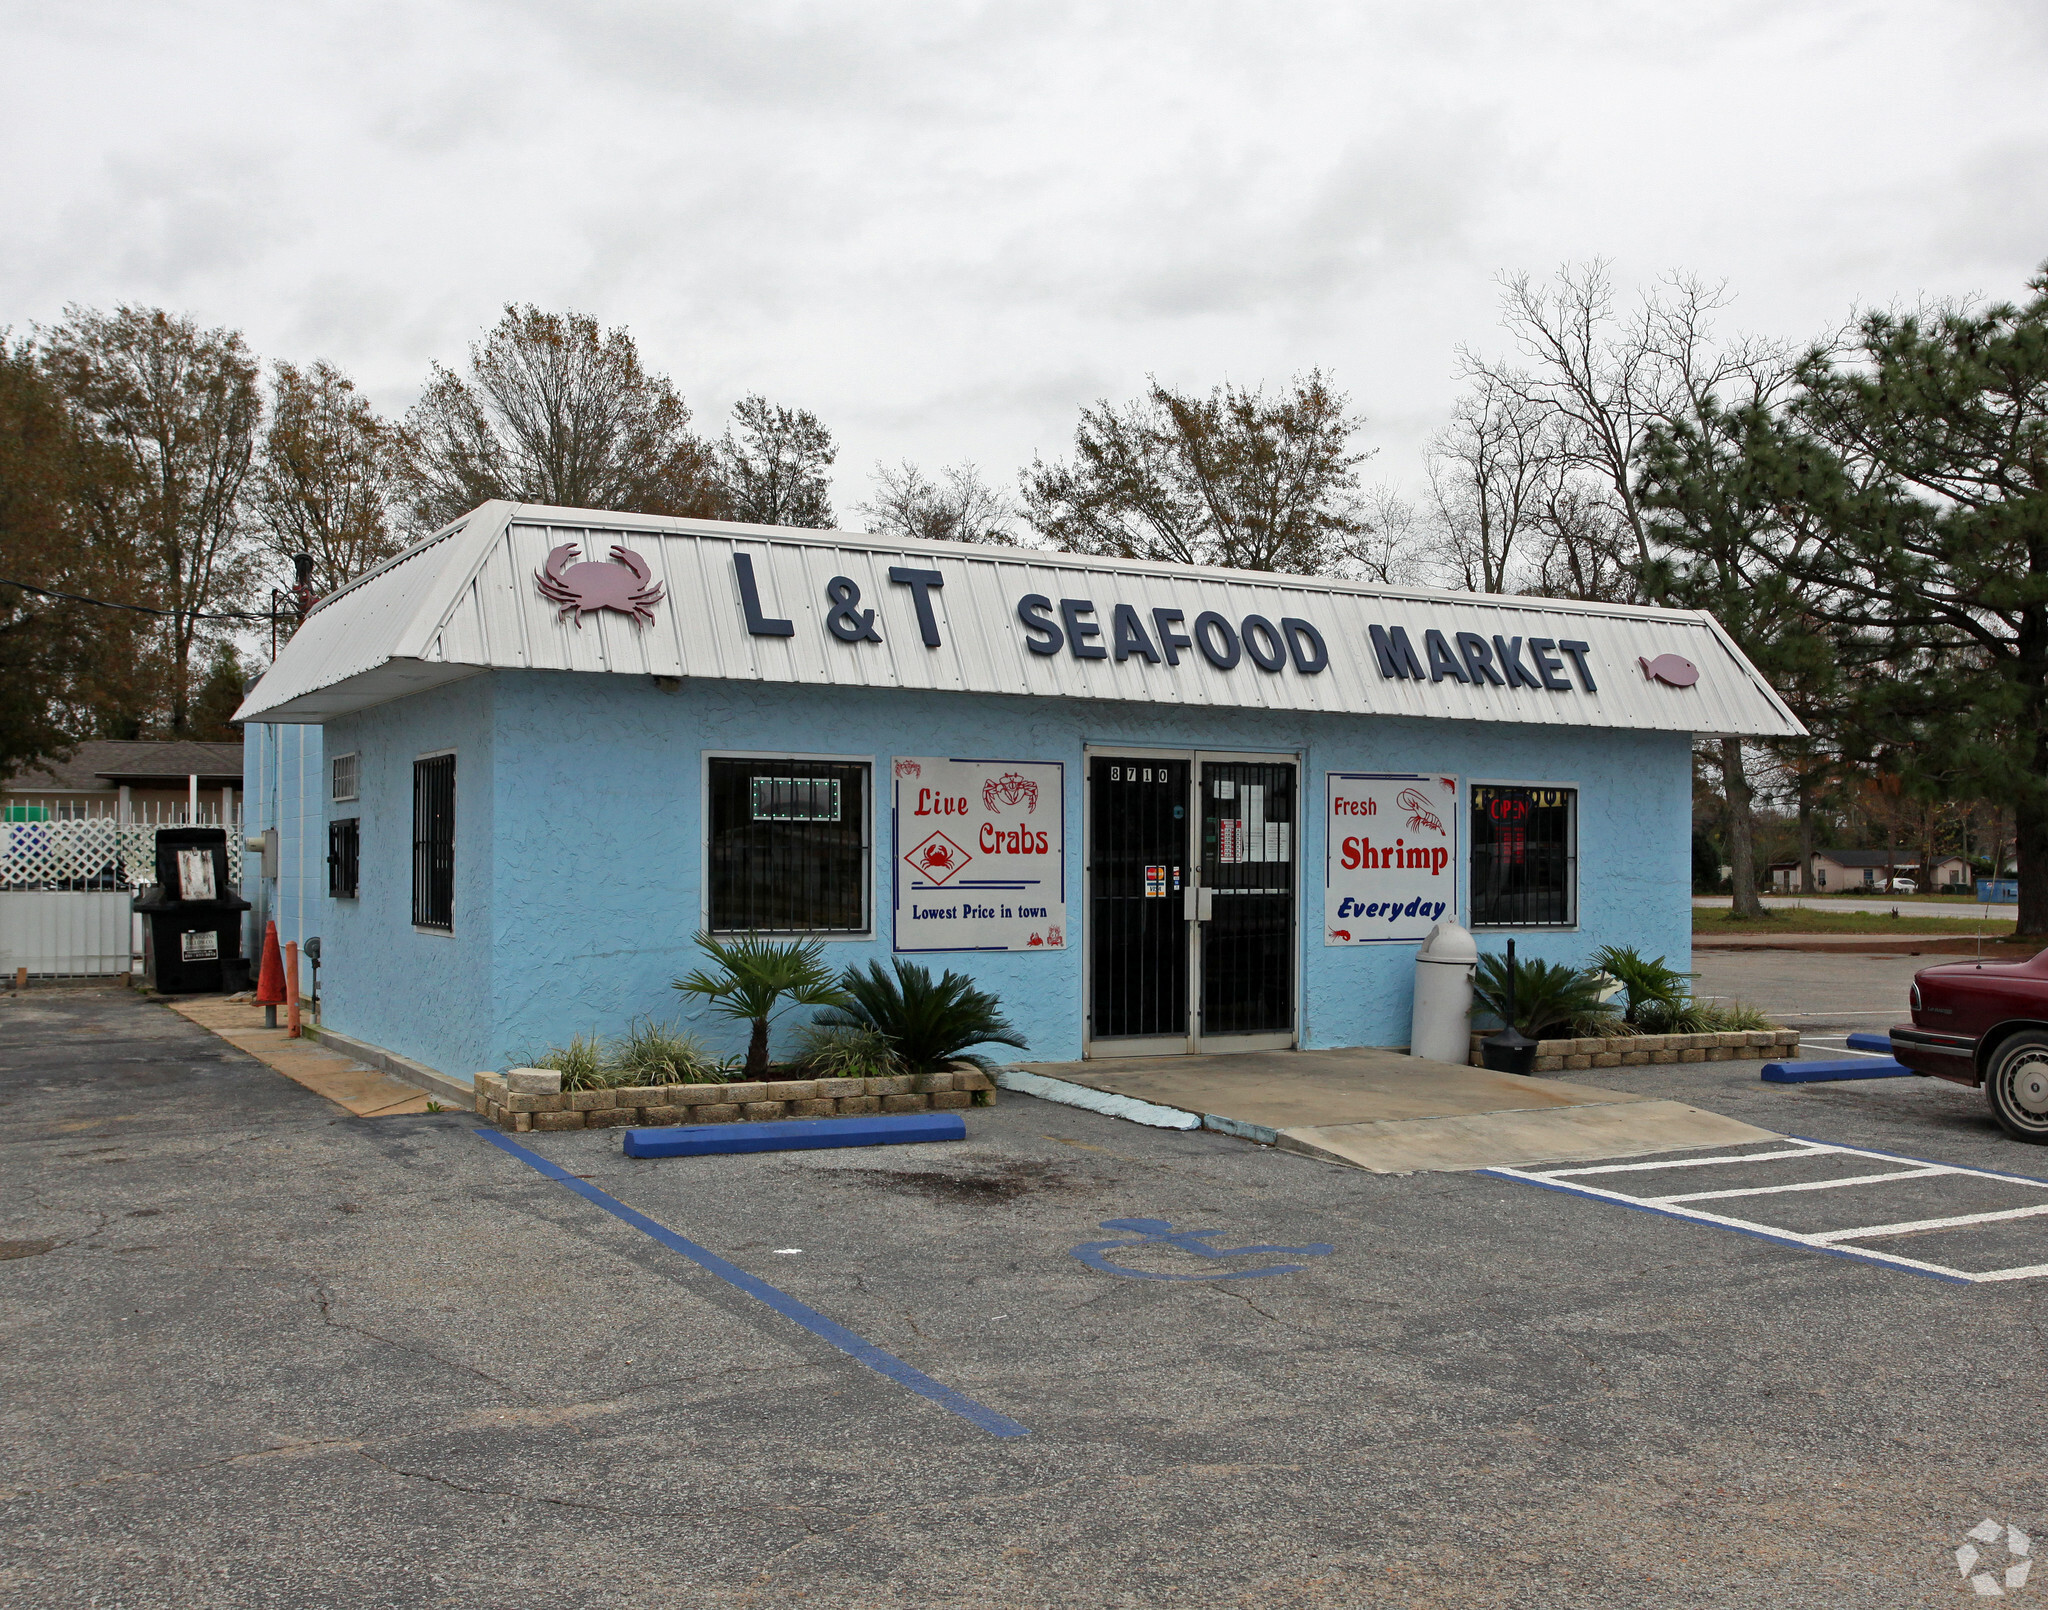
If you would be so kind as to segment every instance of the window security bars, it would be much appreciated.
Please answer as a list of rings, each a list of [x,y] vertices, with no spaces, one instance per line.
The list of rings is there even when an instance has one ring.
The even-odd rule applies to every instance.
[[[869,928],[867,810],[870,767],[865,763],[796,761],[787,759],[712,759],[709,763],[709,878],[708,925],[714,932],[864,932]]]
[[[329,828],[328,870],[328,892],[330,897],[354,899],[358,894],[360,835],[360,818],[347,818],[330,821]]]
[[[414,768],[413,807],[413,922],[416,927],[452,931],[454,868],[454,826],[455,756],[443,755],[416,761]]]
[[[1471,927],[1570,927],[1576,923],[1576,789],[1480,784],[1471,788]]]
[[[359,799],[359,754],[351,753],[334,756],[331,762],[331,800],[337,803],[353,801]]]

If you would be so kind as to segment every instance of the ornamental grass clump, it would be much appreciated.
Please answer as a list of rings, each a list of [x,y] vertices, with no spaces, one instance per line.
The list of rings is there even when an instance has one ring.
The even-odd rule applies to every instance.
[[[708,1054],[697,1037],[674,1024],[645,1018],[634,1020],[626,1036],[612,1045],[607,1063],[614,1084],[629,1086],[647,1086],[714,1082],[721,1077],[718,1065]]]
[[[878,1078],[895,1076],[906,1072],[890,1036],[871,1026],[812,1024],[801,1025],[796,1032],[798,1048],[794,1062],[804,1073],[817,1078]]]
[[[589,1036],[575,1035],[566,1047],[551,1047],[541,1054],[529,1059],[522,1065],[561,1072],[563,1091],[605,1088],[612,1084],[603,1039],[593,1031]]]
[[[970,977],[948,971],[935,982],[928,968],[895,959],[892,971],[873,961],[865,971],[850,967],[839,980],[846,1002],[816,1016],[815,1023],[820,1028],[867,1030],[887,1038],[903,1071],[918,1075],[946,1072],[964,1064],[987,1072],[994,1064],[967,1048],[982,1044],[1001,1044],[1028,1050],[1028,1043],[1002,1015],[998,997],[976,987]]]

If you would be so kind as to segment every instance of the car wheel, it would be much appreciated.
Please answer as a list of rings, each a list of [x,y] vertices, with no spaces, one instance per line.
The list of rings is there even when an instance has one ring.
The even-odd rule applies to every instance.
[[[2006,1134],[2019,1141],[2048,1144],[2048,1033],[2027,1030],[2004,1039],[1992,1055],[1985,1078],[1986,1099],[1992,1114]]]

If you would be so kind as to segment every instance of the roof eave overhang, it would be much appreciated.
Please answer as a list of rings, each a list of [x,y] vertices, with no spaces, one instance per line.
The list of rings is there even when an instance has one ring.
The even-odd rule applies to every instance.
[[[394,658],[376,667],[250,715],[236,717],[246,722],[314,725],[482,674],[488,667]],[[260,686],[251,695],[252,705],[260,692]]]

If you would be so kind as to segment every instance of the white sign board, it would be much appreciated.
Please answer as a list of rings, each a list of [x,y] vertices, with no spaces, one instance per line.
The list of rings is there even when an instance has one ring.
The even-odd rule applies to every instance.
[[[1455,916],[1458,867],[1458,791],[1456,778],[1438,775],[1344,773],[1327,773],[1325,944],[1331,946],[1421,942],[1438,920]]]
[[[1061,763],[898,757],[893,768],[894,949],[899,952],[1060,950],[1065,947],[1064,768]]]
[[[178,897],[186,901],[210,901],[217,898],[213,853],[205,849],[180,849],[176,851],[179,883]]]
[[[187,962],[219,959],[219,935],[213,931],[184,931],[180,936],[182,960]]]

